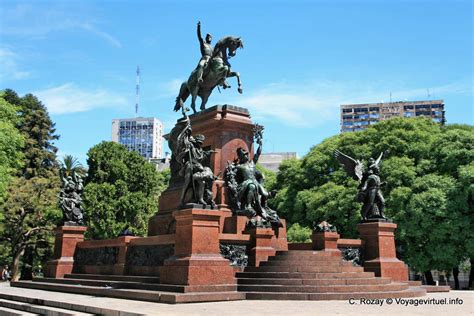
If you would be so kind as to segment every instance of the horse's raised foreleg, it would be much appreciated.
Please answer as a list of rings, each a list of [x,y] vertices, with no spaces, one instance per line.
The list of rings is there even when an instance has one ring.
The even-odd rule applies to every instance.
[[[184,106],[184,102],[185,102],[189,95],[189,91],[186,82],[183,82],[180,88],[179,94],[176,99],[175,108],[174,106],[174,111],[177,111]]]
[[[237,77],[238,87],[238,92],[241,93],[243,92],[242,87],[241,79],[240,78],[240,74],[238,72],[230,71],[227,76],[228,77]]]

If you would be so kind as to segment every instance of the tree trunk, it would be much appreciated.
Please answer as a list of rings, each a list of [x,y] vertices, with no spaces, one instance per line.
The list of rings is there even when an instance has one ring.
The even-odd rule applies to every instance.
[[[33,247],[30,245],[26,247],[23,258],[23,263],[21,271],[21,279],[24,280],[32,280],[33,276],[32,269],[33,269],[34,255],[34,251]]]
[[[453,269],[453,276],[455,283],[455,290],[459,290],[459,277],[458,279],[459,273],[459,269],[460,268],[456,267],[454,268]]]
[[[428,285],[435,285],[436,283],[434,282],[432,274],[430,270],[424,272],[426,283]]]
[[[473,284],[474,274],[474,259],[471,258],[470,261],[471,265],[469,277],[468,287],[469,289],[472,288]]]
[[[25,249],[24,245],[23,247],[19,248],[20,249],[13,254],[12,270],[11,281],[18,281],[20,276],[19,269],[20,264],[20,260],[25,250]]]

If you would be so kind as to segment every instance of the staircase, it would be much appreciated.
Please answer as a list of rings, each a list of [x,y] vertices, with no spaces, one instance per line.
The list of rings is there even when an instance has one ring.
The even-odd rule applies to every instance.
[[[426,290],[420,287],[410,287],[408,283],[394,282],[389,278],[375,277],[373,272],[364,272],[363,267],[353,266],[351,262],[344,261],[339,253],[319,251],[292,250],[279,252],[258,267],[246,267],[243,272],[237,272],[237,285],[214,285],[197,289],[189,286],[160,284],[160,277],[111,275],[69,274],[62,279],[46,278],[37,278],[32,281],[11,282],[11,286],[34,289],[98,296],[165,303],[181,303],[238,300],[248,299],[253,300],[342,300],[364,298],[377,299],[407,297],[418,297],[426,294]]]
[[[393,282],[390,278],[375,277],[373,272],[364,272],[363,268],[354,266],[349,262],[342,260],[341,256],[330,252],[319,251],[312,251],[290,250],[291,251],[277,252],[276,256],[270,257],[268,261],[262,263],[260,267],[248,267],[242,272],[237,273],[238,285],[238,291],[246,292],[246,298],[254,300],[342,300],[364,298],[377,299],[407,297],[418,297],[426,294],[426,290],[415,287],[411,287],[406,283]]]

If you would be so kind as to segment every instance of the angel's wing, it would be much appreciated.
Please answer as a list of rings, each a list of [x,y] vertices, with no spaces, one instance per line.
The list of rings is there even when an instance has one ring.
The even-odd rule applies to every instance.
[[[384,155],[384,152],[381,152],[379,156],[375,162],[375,165],[380,166],[380,164]]]
[[[359,181],[362,179],[363,173],[363,167],[362,163],[358,160],[356,160],[351,157],[347,155],[346,155],[338,150],[335,150],[334,155],[334,156],[344,168],[347,173],[355,180]]]

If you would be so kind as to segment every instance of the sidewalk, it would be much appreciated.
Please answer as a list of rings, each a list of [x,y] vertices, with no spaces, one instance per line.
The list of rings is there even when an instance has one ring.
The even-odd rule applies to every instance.
[[[24,296],[45,300],[66,302],[64,303],[92,306],[100,308],[118,310],[130,313],[150,315],[233,315],[321,315],[331,314],[348,315],[394,315],[398,316],[403,315],[474,315],[474,291],[452,291],[448,293],[429,293],[427,296],[415,299],[406,299],[405,303],[414,303],[416,299],[422,305],[416,306],[412,305],[406,306],[394,301],[390,304],[386,301],[360,303],[358,299],[353,302],[345,301],[239,301],[172,305],[90,296],[10,287],[8,283],[1,282],[0,287],[0,294]],[[445,298],[447,305],[436,305],[435,303],[442,304]]]

